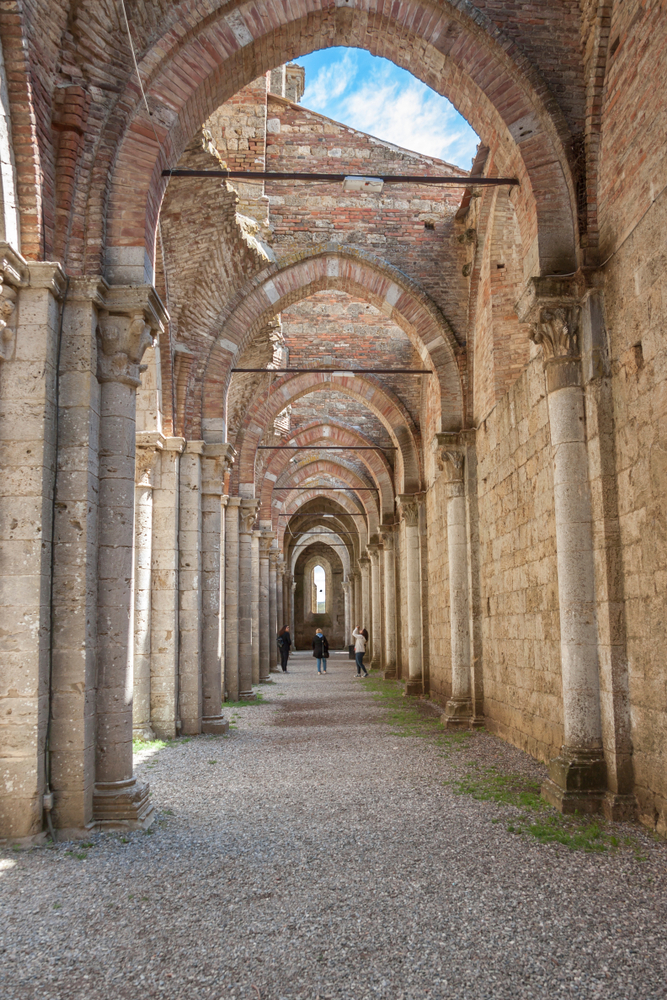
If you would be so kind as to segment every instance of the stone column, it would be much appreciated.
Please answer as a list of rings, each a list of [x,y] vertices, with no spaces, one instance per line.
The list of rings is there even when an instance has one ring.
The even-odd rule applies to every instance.
[[[372,543],[366,547],[370,558],[371,627],[371,654],[370,669],[382,670],[382,618],[379,545]]]
[[[223,689],[226,699],[234,702],[239,700],[239,590],[239,515],[241,498],[229,496],[227,500],[225,516],[225,668]]]
[[[385,679],[394,679],[397,675],[397,644],[396,611],[395,560],[394,539],[394,525],[381,525],[382,551],[382,565],[384,580],[384,673]]]
[[[252,532],[252,654],[252,672],[253,684],[259,684],[260,680],[260,580],[260,546],[261,530],[257,529]]]
[[[284,560],[280,556],[277,566],[277,588],[276,592],[277,596],[277,626],[279,632],[286,623],[284,620],[284,589],[285,567]]]
[[[458,433],[440,433],[436,438],[439,466],[446,480],[445,493],[447,505],[447,529],[452,685],[450,698],[446,704],[443,722],[450,729],[469,728],[473,713],[470,649],[466,503],[464,477],[465,446]]]
[[[191,735],[201,733],[202,711],[202,601],[201,578],[202,521],[201,502],[201,458],[204,448],[204,441],[186,441],[180,465],[179,579],[179,651],[180,705],[181,733]]]
[[[370,590],[370,558],[366,555],[362,555],[358,561],[360,571],[361,585],[361,607],[362,627],[366,629],[371,637],[371,623]]]
[[[252,533],[259,501],[247,498],[242,498],[240,512],[239,547],[239,609],[238,613],[239,625],[239,699],[250,699],[254,697],[252,685]]]
[[[280,557],[277,549],[272,549],[269,553],[269,632],[268,636],[270,672],[278,672],[278,649],[276,640],[278,627],[277,624],[277,581],[278,579],[277,568],[278,561]]]
[[[164,313],[152,288],[110,288],[106,309],[100,314],[98,328],[98,378],[100,386],[99,545],[98,549],[97,734],[96,781],[93,799],[94,819],[100,823],[144,826],[152,820],[153,808],[148,797],[148,785],[137,782],[133,774],[132,741],[132,667],[133,641],[132,574],[133,564],[136,389],[140,382],[140,362],[146,348],[151,345]]]
[[[222,603],[224,595],[222,588],[222,548],[223,513],[222,494],[224,477],[231,460],[231,446],[227,444],[213,444],[205,443],[202,461],[202,581],[201,585],[202,603],[202,718],[201,729],[202,733],[225,734],[230,726],[222,714]]]
[[[535,278],[527,294],[517,308],[521,318],[533,322],[531,339],[543,348],[553,460],[561,650],[564,743],[558,757],[549,762],[549,778],[542,790],[544,797],[563,812],[595,812],[601,807],[606,787],[606,768],[602,746],[595,582],[591,501],[589,484],[579,330],[580,308],[572,298],[562,294],[565,283]]]
[[[135,505],[134,599],[134,665],[133,688],[133,735],[148,740],[156,738],[151,723],[151,626],[152,604],[152,562],[154,466],[158,458],[158,450],[149,444],[145,447],[137,434]]]
[[[260,579],[259,602],[259,627],[260,649],[260,678],[263,682],[268,679],[271,670],[269,644],[270,617],[269,602],[270,571],[269,564],[269,554],[274,535],[274,533],[263,530],[260,539]]]
[[[408,672],[405,695],[421,695],[423,691],[421,633],[421,585],[420,562],[419,515],[420,506],[423,500],[423,494],[399,495],[397,501],[400,513],[405,523],[405,565],[404,570],[407,587]]]
[[[179,700],[179,608],[178,535],[180,496],[180,462],[185,440],[179,437],[163,438],[154,480],[152,522],[151,676],[150,685],[151,713],[151,727],[158,738],[173,739],[180,731]]]
[[[352,574],[353,596],[353,616],[354,620],[352,624],[353,630],[362,622],[363,616],[362,598],[361,577],[360,569],[355,569]]]
[[[348,577],[344,579],[342,586],[344,593],[344,619],[345,641],[345,646],[349,646],[350,642],[352,630],[350,626],[350,614],[351,592],[351,585],[350,578]]]

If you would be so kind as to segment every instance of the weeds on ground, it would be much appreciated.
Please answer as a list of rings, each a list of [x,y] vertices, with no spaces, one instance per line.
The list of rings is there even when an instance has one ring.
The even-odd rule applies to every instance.
[[[625,848],[633,849],[637,861],[646,860],[636,839],[630,836],[620,838],[611,833],[604,820],[580,814],[562,815],[541,798],[539,782],[520,774],[503,772],[498,767],[485,767],[463,756],[456,763],[466,768],[465,773],[445,783],[458,795],[468,795],[477,800],[497,803],[513,810],[503,819],[492,819],[493,823],[504,822],[506,830],[513,834],[532,837],[543,844],[558,843],[570,849],[598,853]],[[405,698],[402,683],[372,677],[365,685],[383,706],[394,736],[429,738],[442,748],[442,756],[449,757],[449,749],[461,751],[470,748],[477,734],[470,731],[447,732],[442,726],[440,718],[423,702]]]

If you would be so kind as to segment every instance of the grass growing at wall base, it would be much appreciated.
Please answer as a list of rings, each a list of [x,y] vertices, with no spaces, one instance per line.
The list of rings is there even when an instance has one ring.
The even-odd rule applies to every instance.
[[[450,765],[465,772],[445,783],[458,795],[468,795],[477,800],[497,803],[512,811],[504,819],[492,818],[491,823],[505,822],[507,831],[513,834],[532,837],[542,844],[560,844],[572,850],[601,853],[623,847],[634,849],[636,860],[646,860],[638,851],[638,843],[630,835],[620,838],[612,833],[603,819],[576,814],[567,816],[561,814],[541,798],[539,782],[520,774],[503,772],[497,766],[486,767],[462,754]],[[451,750],[465,751],[472,748],[475,740],[486,735],[482,731],[444,731],[438,710],[426,700],[405,698],[403,683],[372,677],[364,685],[383,706],[394,736],[428,738],[441,748],[442,757],[449,758]]]

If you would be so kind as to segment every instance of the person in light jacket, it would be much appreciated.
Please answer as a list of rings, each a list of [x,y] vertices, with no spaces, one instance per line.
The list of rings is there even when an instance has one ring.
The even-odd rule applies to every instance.
[[[353,632],[353,638],[355,641],[355,657],[357,669],[357,676],[362,676],[362,671],[364,676],[368,677],[368,672],[365,667],[363,661],[366,649],[366,644],[367,640],[364,634],[365,629],[361,629],[357,626]]]
[[[328,640],[320,628],[317,628],[315,636],[312,643],[313,649],[313,657],[317,659],[317,670],[318,674],[326,674],[326,660],[329,656],[329,649]]]

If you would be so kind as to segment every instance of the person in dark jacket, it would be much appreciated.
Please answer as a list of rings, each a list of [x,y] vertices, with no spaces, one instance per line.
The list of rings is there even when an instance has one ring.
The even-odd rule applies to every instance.
[[[318,628],[312,642],[313,650],[313,657],[317,659],[317,670],[318,674],[326,674],[326,660],[329,656],[329,648],[328,641],[320,628]]]
[[[287,672],[287,664],[291,647],[291,637],[289,627],[285,624],[278,634],[277,639],[277,643],[279,651],[282,670],[283,672]]]

